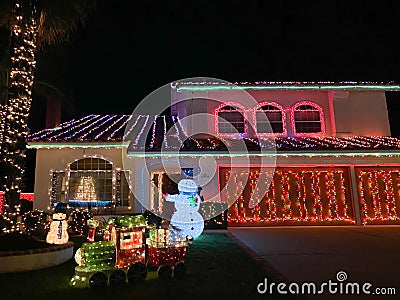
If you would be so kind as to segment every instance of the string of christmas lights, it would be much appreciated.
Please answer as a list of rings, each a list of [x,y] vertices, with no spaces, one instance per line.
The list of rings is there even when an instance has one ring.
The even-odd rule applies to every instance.
[[[79,235],[83,235],[87,233],[88,230],[87,221],[88,220],[92,218],[92,215],[90,211],[86,209],[75,209],[75,210],[71,212],[68,221],[68,231],[73,234]]]
[[[165,149],[166,148],[168,148],[167,130],[167,126],[166,117],[165,115],[161,117],[163,117],[163,126],[164,136],[163,134],[164,139],[163,140]]]
[[[115,129],[107,138],[106,137],[107,141],[109,141],[113,140],[115,135],[116,135],[120,132],[125,128],[126,128],[126,125],[129,124],[129,123],[133,117],[133,115],[130,115],[128,119],[125,122],[125,117],[123,114],[117,121],[121,123],[120,126]],[[136,122],[139,120],[140,116],[138,118],[137,116]],[[132,127],[133,128],[135,125],[132,126]]]
[[[90,123],[86,126],[75,132],[69,137],[72,138],[82,132],[83,134],[80,136],[79,140],[84,141],[87,136],[91,133],[98,129],[99,129],[100,126],[96,126],[96,124],[97,124],[104,120],[112,120],[110,119],[112,118],[107,115],[105,115],[94,121]]]
[[[36,209],[31,211],[30,211],[23,215],[23,222],[25,227],[25,231],[26,233],[35,237],[39,239],[45,240],[46,238],[47,233],[50,228],[50,215],[47,213],[41,210]]]
[[[358,189],[361,207],[361,211],[362,223],[365,224],[378,221],[396,221],[400,220],[400,213],[398,209],[400,201],[399,194],[400,191],[399,186],[399,174],[400,170],[396,169],[378,170],[369,169],[371,170],[357,170],[358,174],[357,178],[358,182]]]
[[[131,127],[128,129],[124,126],[124,127],[119,128],[119,130],[125,130],[125,135],[124,133],[123,140],[125,141],[129,141],[133,139],[132,136],[132,132],[135,131],[133,130],[138,128],[136,127],[139,121],[144,117],[143,115],[139,115],[135,120],[135,121],[132,125],[128,125]],[[133,116],[131,116],[127,122],[129,124],[130,121]],[[143,126],[139,127],[141,128],[145,127]]]
[[[302,81],[304,82],[298,81],[258,81],[252,82],[246,81],[234,82],[234,83],[219,81],[178,81],[171,84],[172,87],[175,88],[179,86],[198,85],[198,86],[211,85],[219,86],[219,85],[223,86],[225,85],[229,86],[233,84],[236,85],[296,85],[355,85],[391,85],[395,82],[391,81],[387,82],[365,81],[341,81],[337,82],[331,81]]]
[[[11,210],[8,204],[4,204],[4,211],[1,217],[3,225],[2,232],[4,234],[13,233],[11,232],[25,233],[25,226],[22,220],[22,216],[20,212],[21,206],[22,205],[15,205]]]
[[[153,148],[156,138],[156,132],[157,124],[157,120],[158,116],[155,116],[154,119],[152,127],[152,132],[150,144],[150,148]]]
[[[385,90],[383,91],[390,90],[396,91],[400,90],[400,86],[391,82],[383,83],[385,82],[378,82],[366,81],[362,82],[350,81],[333,82],[329,81],[307,82],[296,82],[274,81],[238,82],[231,83],[229,82],[207,81],[178,81],[171,84],[171,87],[178,92],[183,91],[205,91],[210,90],[214,91],[251,89],[260,90],[340,90]]]
[[[145,118],[145,121],[139,133],[134,141],[133,145],[135,148],[139,144],[139,140],[144,137],[143,133],[148,123],[150,116],[147,115]]]
[[[51,141],[59,141],[64,140],[62,141],[67,141],[71,139],[78,134],[75,132],[81,132],[85,130],[100,116],[94,115],[90,115],[89,118],[81,120],[84,122],[79,122],[73,126],[72,126],[66,130],[60,132],[55,136],[54,137],[49,139]],[[77,129],[81,127],[83,128],[79,129]],[[61,136],[65,136],[63,137],[61,139]]]
[[[7,108],[6,104],[2,105],[1,103],[0,105],[0,150],[1,148],[1,147],[3,139],[3,135],[5,124],[6,114]]]
[[[121,141],[123,137],[123,132],[129,120],[132,116],[119,115],[109,116],[91,115],[84,118],[64,123],[54,129],[49,129],[43,130],[28,137],[28,141],[33,142],[65,142],[69,143],[90,142],[100,142],[102,141],[113,142]],[[259,140],[251,138],[242,138],[247,145],[269,149],[275,148],[279,151],[306,150],[400,150],[400,139],[390,137],[376,136],[365,137],[363,136],[356,136],[344,138],[334,137],[318,137],[314,136],[284,137],[275,137],[273,142],[271,138],[261,137]],[[175,148],[182,145],[182,142],[188,138],[179,118],[175,116],[159,116],[165,120],[165,122],[156,122],[156,128],[153,127],[151,131],[151,143],[145,147],[149,150],[156,150],[161,148],[163,140],[167,142],[167,148]],[[136,120],[128,131],[124,139],[131,141],[131,149],[138,149],[139,143],[143,145],[144,134],[150,116],[135,116]],[[192,142],[190,150],[213,151],[226,151],[226,146],[230,144],[233,140],[228,138],[222,140],[215,138],[202,139],[204,140],[190,139]],[[171,123],[174,128],[167,132],[168,123]],[[181,147],[185,151],[185,145]],[[167,133],[168,137],[164,137]]]
[[[51,139],[51,138],[56,140],[58,136],[53,135],[59,132],[61,132],[62,135],[67,129],[70,129],[70,127],[74,126],[84,121],[89,118],[92,118],[92,115],[89,115],[77,120],[73,119],[67,122],[65,122],[61,124],[57,127],[50,129],[44,129],[35,133],[31,134],[28,136],[28,140],[33,141],[39,141],[45,139]]]
[[[95,136],[96,141],[99,138],[106,133],[111,131],[118,123],[119,122],[123,119],[124,119],[124,116],[120,117],[122,116],[119,117],[115,115],[109,117],[109,121],[112,121],[112,123],[102,131]],[[111,132],[110,137],[112,134]]]
[[[4,206],[4,198],[3,194],[0,194],[0,214],[4,213],[3,212]]]
[[[178,124],[175,126],[174,127],[176,131],[176,136],[178,140],[179,145],[183,145],[184,140],[186,140],[187,136],[183,129],[182,125],[179,118],[176,116],[172,116],[172,119],[175,124]]]
[[[25,151],[25,140],[29,131],[27,122],[32,99],[32,90],[34,74],[36,63],[35,53],[36,49],[37,25],[34,16],[36,12],[33,3],[29,1],[22,4],[16,3],[13,10],[15,18],[11,34],[13,45],[13,52],[11,58],[10,83],[7,110],[4,127],[2,148],[3,162],[3,166],[6,171],[4,188],[7,203],[12,204],[18,199],[21,189],[22,177],[24,173]]]
[[[237,199],[233,206],[229,208],[228,215],[228,222],[232,224],[251,223],[263,223],[289,221],[293,222],[312,221],[337,221],[349,223],[355,223],[354,216],[347,214],[351,209],[350,197],[346,191],[346,182],[340,179],[342,175],[344,178],[344,171],[340,169],[330,169],[321,171],[317,170],[295,170],[277,169],[272,180],[269,190],[264,196],[260,195],[255,183],[259,175],[255,172],[227,171],[224,178],[226,183],[231,176],[233,176],[233,186],[226,189],[225,199],[231,201]],[[256,195],[262,199],[252,210],[248,206],[249,199]],[[249,180],[247,185],[243,187],[243,183],[246,179],[248,175]]]

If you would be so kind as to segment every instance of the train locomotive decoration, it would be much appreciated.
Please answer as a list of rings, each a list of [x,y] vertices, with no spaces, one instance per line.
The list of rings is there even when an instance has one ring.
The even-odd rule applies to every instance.
[[[185,262],[186,248],[191,242],[183,236],[178,229],[157,229],[149,225],[143,215],[119,216],[108,219],[102,241],[93,241],[89,239],[76,251],[75,258],[76,264],[75,273],[70,282],[73,287],[85,287],[89,286],[92,288],[109,286],[119,286],[126,283],[135,284],[146,279],[149,272],[156,272],[159,279],[184,276],[186,272]]]

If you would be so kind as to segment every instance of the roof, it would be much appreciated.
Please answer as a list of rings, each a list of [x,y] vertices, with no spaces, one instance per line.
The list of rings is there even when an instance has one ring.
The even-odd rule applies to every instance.
[[[179,145],[187,138],[177,117],[173,116],[128,115],[96,115],[92,114],[80,119],[65,122],[54,128],[41,130],[28,136],[27,141],[29,144],[44,143],[61,144],[72,143],[76,144],[117,143],[121,143],[124,141],[130,141],[132,147],[135,147],[146,144],[146,148],[154,148],[161,147],[164,137],[167,136],[166,140],[170,142],[171,146],[175,145]],[[144,132],[149,132],[151,136],[145,136]],[[126,126],[130,126],[129,130]]]
[[[246,82],[235,82],[233,83],[220,81],[216,80],[217,81],[179,81],[171,84],[171,89],[178,91],[211,91],[244,89],[245,90],[317,90],[324,91],[345,90],[349,90],[390,91],[400,91],[400,84],[392,82],[385,83],[381,82],[357,82],[353,81],[333,82],[328,81],[320,82],[276,82],[268,81]]]
[[[122,144],[125,135],[129,143],[129,151],[143,151],[144,146],[146,151],[160,152],[161,148],[174,150],[203,152],[208,151],[227,151],[227,147],[233,147],[240,141],[236,139],[221,139],[214,137],[199,139],[194,139],[186,135],[178,117],[174,116],[124,115],[89,115],[80,119],[68,121],[52,129],[46,129],[29,135],[27,141],[31,148],[49,147],[60,148],[67,144],[80,145],[91,147],[102,144],[112,147]],[[400,151],[400,138],[376,136],[372,137],[353,136],[344,138],[334,137],[275,137],[275,144],[269,139],[254,139],[246,138],[242,139],[249,151],[258,152],[260,148],[271,149],[276,147],[277,151],[285,152],[302,151],[325,151],[366,150],[370,151],[383,150]],[[125,131],[127,124],[131,125],[130,129]],[[150,133],[146,136],[144,132]]]

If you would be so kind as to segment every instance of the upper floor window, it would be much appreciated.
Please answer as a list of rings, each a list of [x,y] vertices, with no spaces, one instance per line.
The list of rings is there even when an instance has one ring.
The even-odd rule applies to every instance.
[[[255,122],[257,129],[257,134],[267,134],[271,133],[278,134],[286,134],[285,117],[283,108],[276,103],[263,102],[255,110]]]
[[[245,133],[245,124],[244,109],[239,106],[240,105],[232,104],[227,105],[223,104],[218,108],[216,110],[216,123],[217,134],[240,134]]]
[[[310,102],[300,102],[293,107],[293,111],[292,120],[295,134],[303,134],[322,133],[324,132],[323,115],[322,109],[314,103]]]

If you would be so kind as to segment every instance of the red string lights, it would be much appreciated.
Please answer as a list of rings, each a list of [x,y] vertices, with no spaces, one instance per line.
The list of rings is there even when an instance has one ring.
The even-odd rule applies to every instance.
[[[293,223],[302,222],[320,222],[355,223],[355,212],[352,205],[352,198],[350,192],[350,179],[346,168],[336,168],[331,167],[324,169],[318,168],[278,168],[275,172],[269,190],[264,196],[260,194],[256,184],[260,174],[258,170],[253,168],[249,171],[242,171],[238,169],[226,170],[224,178],[226,184],[230,184],[228,180],[233,175],[232,187],[227,187],[225,196],[230,202],[237,199],[233,206],[229,209],[228,218],[229,225],[242,224],[255,225],[264,223],[285,222]],[[356,172],[361,219],[362,224],[392,223],[400,221],[400,169],[389,167],[383,167],[377,170],[372,167],[358,167]],[[248,208],[248,201],[252,198],[262,198],[258,205],[253,208]]]
[[[400,221],[400,212],[398,208],[400,200],[399,198],[400,188],[399,176],[400,170],[396,169],[382,169],[378,170],[369,168],[357,169],[357,175],[359,198],[361,206],[361,216],[363,224],[386,221]]]
[[[258,170],[252,170],[248,172],[233,169],[226,172],[224,178],[227,185],[229,177],[233,176],[232,186],[226,189],[226,199],[238,199],[228,211],[228,221],[231,225],[245,223],[251,223],[286,222],[319,221],[333,221],[349,223],[355,223],[354,217],[347,212],[352,212],[351,199],[349,192],[348,181],[344,180],[348,175],[344,168],[328,168],[324,170],[313,168],[305,169],[295,168],[291,169],[283,168],[277,168],[275,172],[268,192],[264,196],[260,194],[256,186],[257,179],[260,175]],[[249,199],[255,197],[263,197],[257,206],[251,209],[248,205]],[[248,175],[247,185],[243,185]]]

